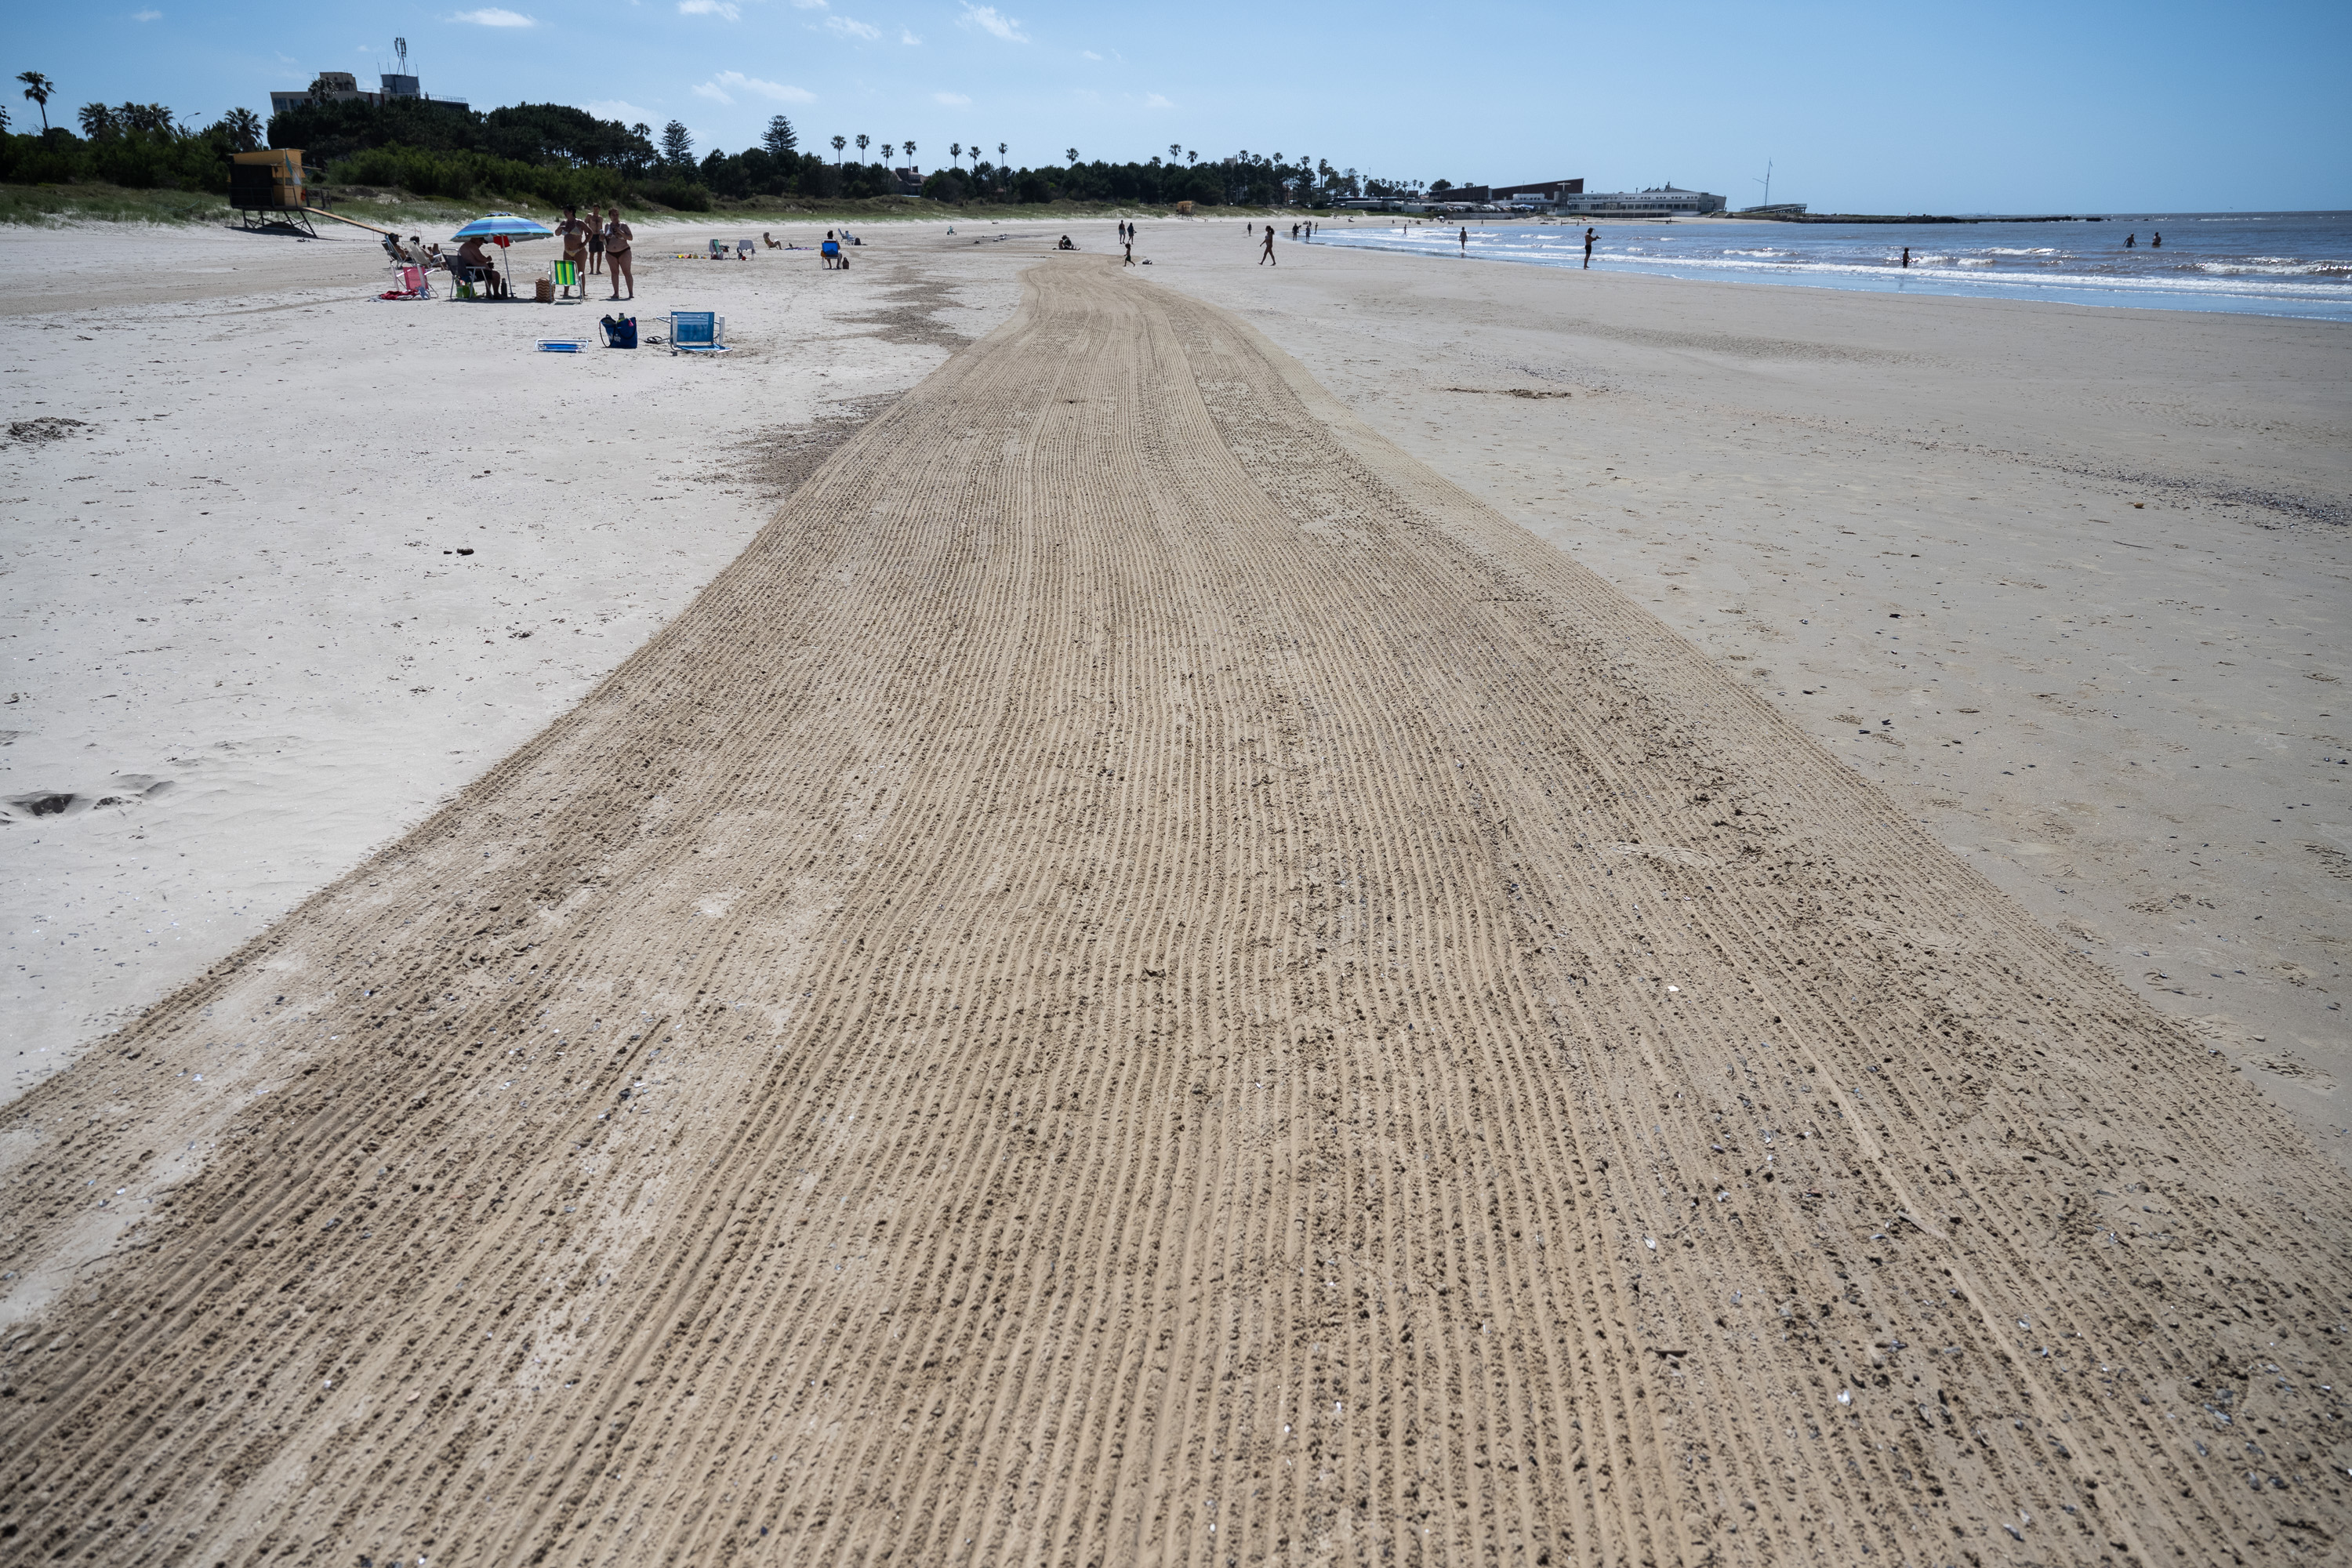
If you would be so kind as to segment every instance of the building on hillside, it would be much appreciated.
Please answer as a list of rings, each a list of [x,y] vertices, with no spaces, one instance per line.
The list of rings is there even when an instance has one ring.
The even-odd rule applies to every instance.
[[[311,102],[363,102],[375,106],[402,98],[462,109],[469,108],[467,100],[429,97],[421,92],[417,76],[388,73],[380,77],[380,91],[361,90],[352,73],[341,71],[321,71],[313,84],[317,90],[272,90],[270,96],[273,116]]]
[[[1557,214],[1595,217],[1648,218],[1705,216],[1724,211],[1727,204],[1722,195],[1680,188],[1670,185],[1633,193],[1575,193],[1562,195],[1552,204]]]

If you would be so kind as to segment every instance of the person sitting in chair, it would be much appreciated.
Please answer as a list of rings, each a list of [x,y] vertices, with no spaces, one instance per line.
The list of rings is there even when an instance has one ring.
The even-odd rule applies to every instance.
[[[503,283],[491,258],[485,249],[485,237],[474,236],[467,238],[460,247],[454,269],[460,282],[476,282],[481,284],[486,297],[494,299],[504,297]]]
[[[781,243],[774,240],[771,233],[763,231],[761,237],[767,248],[785,248]]]
[[[457,260],[449,264],[449,270],[456,274],[459,282],[484,282],[489,276],[489,252],[482,248],[482,235],[468,235],[464,243],[457,247]]]

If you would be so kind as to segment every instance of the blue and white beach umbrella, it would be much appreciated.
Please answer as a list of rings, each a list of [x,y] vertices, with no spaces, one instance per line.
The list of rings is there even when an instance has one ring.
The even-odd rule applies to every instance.
[[[459,228],[452,238],[460,241],[478,237],[486,238],[504,237],[509,241],[553,237],[554,231],[541,224],[507,213],[491,213],[484,217],[469,222]]]

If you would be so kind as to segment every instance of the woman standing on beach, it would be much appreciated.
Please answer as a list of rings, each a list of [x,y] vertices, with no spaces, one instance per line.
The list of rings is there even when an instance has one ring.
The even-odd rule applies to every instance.
[[[601,209],[592,207],[586,221],[588,239],[588,258],[587,276],[602,275],[605,239],[601,219]]]
[[[591,226],[582,221],[577,216],[575,207],[563,208],[563,219],[557,228],[562,249],[562,259],[574,267],[575,274],[583,278],[587,255],[587,237]],[[569,297],[569,286],[565,287],[562,297]],[[582,295],[584,300],[584,282],[582,282]]]
[[[634,300],[634,279],[631,258],[633,230],[623,220],[620,209],[616,206],[604,230],[605,254],[609,260],[612,289],[611,300],[617,300],[623,298],[619,290],[625,279],[629,289],[628,299]]]

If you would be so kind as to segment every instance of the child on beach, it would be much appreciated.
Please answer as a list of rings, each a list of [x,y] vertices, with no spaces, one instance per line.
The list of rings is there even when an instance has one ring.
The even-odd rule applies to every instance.
[[[603,271],[603,259],[606,242],[601,221],[601,208],[591,207],[586,223],[589,261],[587,274],[591,276],[601,275]]]
[[[1272,225],[1268,224],[1265,229],[1262,250],[1259,259],[1260,266],[1271,263],[1278,266],[1278,259],[1275,257],[1274,247],[1276,232]]]

